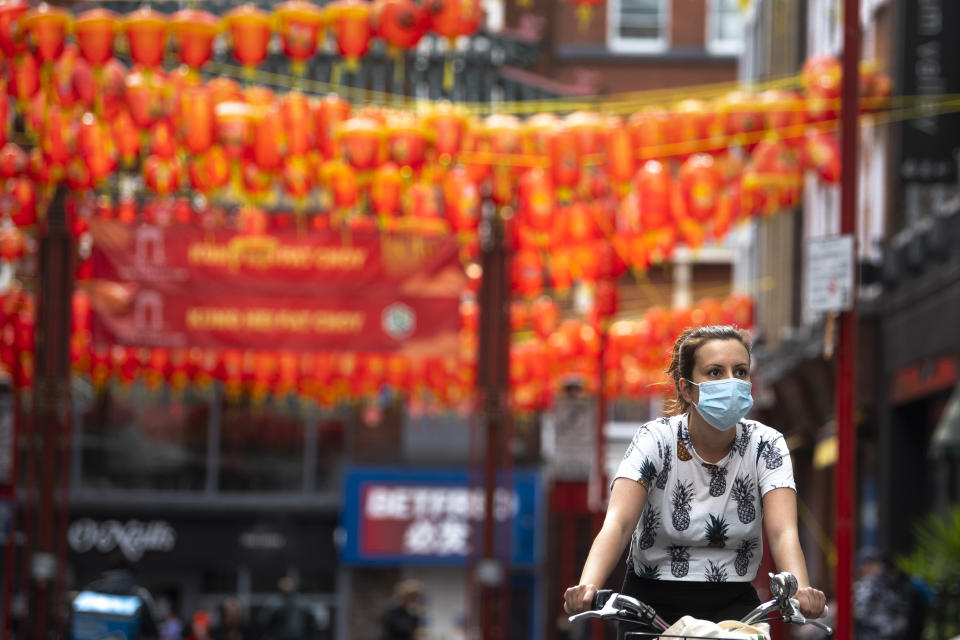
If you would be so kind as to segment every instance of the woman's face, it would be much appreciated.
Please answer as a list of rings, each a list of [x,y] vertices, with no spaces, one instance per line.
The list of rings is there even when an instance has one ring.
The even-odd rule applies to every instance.
[[[728,339],[726,340],[710,340],[701,345],[695,354],[695,360],[691,378],[693,382],[697,383],[733,377],[749,381],[749,369],[750,361],[748,352],[740,340]],[[695,405],[699,400],[699,388],[692,385],[687,385],[687,400]]]

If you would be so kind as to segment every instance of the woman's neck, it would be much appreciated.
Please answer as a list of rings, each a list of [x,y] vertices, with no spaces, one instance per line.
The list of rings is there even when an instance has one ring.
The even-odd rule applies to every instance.
[[[731,450],[736,437],[736,428],[725,431],[718,430],[707,423],[694,408],[689,409],[688,428],[693,446],[699,456],[707,463],[716,463],[723,459]]]

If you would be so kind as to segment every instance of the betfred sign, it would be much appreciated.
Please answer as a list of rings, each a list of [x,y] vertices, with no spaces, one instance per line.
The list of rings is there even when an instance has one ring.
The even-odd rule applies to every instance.
[[[340,557],[347,564],[433,564],[460,565],[480,552],[479,537],[484,518],[484,490],[482,486],[469,485],[467,472],[446,472],[355,469],[346,474],[344,500],[345,510],[343,526],[348,536]],[[514,565],[533,564],[537,542],[537,509],[539,492],[537,474],[520,472],[509,475],[510,486],[499,486],[494,494],[494,518],[498,536],[498,555],[509,555]]]

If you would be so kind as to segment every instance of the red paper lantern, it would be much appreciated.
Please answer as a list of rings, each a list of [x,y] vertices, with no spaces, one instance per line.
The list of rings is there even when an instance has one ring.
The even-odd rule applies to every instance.
[[[826,132],[817,131],[807,134],[805,151],[809,166],[813,167],[820,179],[829,184],[838,184],[841,176],[841,158],[839,145],[834,135]]]
[[[542,169],[536,168],[529,170],[519,179],[517,192],[518,200],[518,214],[520,222],[536,232],[546,232],[550,230],[554,222],[554,210],[556,205],[554,184],[550,174]]]
[[[312,166],[305,156],[301,155],[289,156],[285,159],[282,174],[283,185],[288,195],[297,200],[301,201],[309,194],[314,185]]]
[[[558,190],[558,198],[564,202],[568,202],[573,195],[573,191],[580,182],[582,157],[579,146],[580,140],[576,132],[568,127],[562,126],[554,132],[549,143],[549,157],[552,177]]]
[[[25,151],[18,145],[11,142],[6,142],[0,150],[0,179],[4,180],[18,176],[26,170],[27,166],[27,156]]]
[[[550,298],[545,296],[541,296],[532,303],[530,312],[533,328],[536,333],[541,339],[545,339],[551,335],[559,325],[560,315],[559,309],[554,301]]]
[[[778,137],[792,143],[803,139],[805,120],[804,102],[802,97],[794,92],[772,89],[759,94],[759,105],[764,118],[764,124],[767,131]]]
[[[253,124],[251,149],[253,161],[264,171],[274,171],[282,166],[284,159],[284,151],[281,146],[283,139],[283,123],[281,113],[275,104],[271,106],[259,109],[252,117]]]
[[[39,91],[40,81],[39,64],[37,60],[32,54],[26,52],[18,55],[14,58],[8,72],[10,76],[7,87],[8,93],[21,103],[21,109],[25,108],[26,104]]]
[[[134,163],[140,152],[141,146],[141,138],[137,126],[129,112],[122,109],[112,121],[113,137],[119,155],[124,165],[128,166]]]
[[[343,211],[355,207],[359,197],[359,182],[356,171],[352,166],[341,160],[334,160],[326,162],[322,171],[323,182],[331,192],[336,209]]]
[[[9,214],[12,221],[17,227],[30,227],[36,223],[36,207],[37,201],[36,190],[32,181],[25,175],[6,181],[3,191],[11,207]]]
[[[144,7],[126,15],[123,21],[122,29],[127,39],[130,55],[134,63],[149,69],[158,67],[162,64],[166,47],[168,20],[167,16],[148,7]]]
[[[214,110],[212,96],[208,88],[202,85],[185,88],[179,95],[179,107],[177,111],[177,120],[178,124],[177,133],[180,144],[189,154],[202,154],[212,146],[214,138]]]
[[[610,179],[614,182],[618,195],[623,196],[629,189],[629,184],[635,174],[637,165],[637,155],[634,143],[634,138],[629,129],[619,118],[613,118],[608,123],[604,142],[605,146],[606,172]]]
[[[671,226],[672,218],[670,206],[670,191],[672,187],[672,181],[668,169],[662,162],[655,160],[649,160],[642,166],[635,179],[635,185],[640,211],[640,225],[642,230],[649,230],[665,228]]]
[[[219,104],[214,108],[217,137],[219,142],[228,156],[233,159],[238,159],[243,156],[245,150],[252,138],[254,114],[252,108],[246,102],[228,101]]]
[[[344,58],[348,69],[352,71],[356,69],[360,58],[367,53],[372,34],[372,28],[370,20],[371,6],[367,0],[335,0],[325,7],[325,16],[335,35],[338,53]]]
[[[63,50],[71,19],[69,13],[62,9],[46,3],[42,3],[36,7],[24,13],[17,24],[17,32],[26,34],[40,62],[44,64],[51,64],[59,57]]]
[[[448,166],[462,149],[467,125],[467,118],[462,108],[447,102],[441,102],[434,105],[423,117],[423,121],[433,134],[433,144],[437,159],[442,166]]]
[[[385,132],[380,123],[367,117],[354,116],[343,123],[337,131],[337,136],[341,146],[344,158],[358,171],[368,171],[376,167],[384,160],[385,152],[384,142]]]
[[[206,152],[194,158],[191,162],[189,169],[189,176],[192,187],[202,193],[207,194],[227,184],[230,176],[230,160],[221,146],[213,146]]]
[[[691,153],[708,150],[709,146],[708,137],[708,106],[704,101],[696,99],[688,99],[680,102],[668,116],[667,141],[672,144],[670,155],[682,161]]]
[[[86,61],[95,67],[100,67],[113,57],[114,40],[120,24],[120,17],[112,11],[101,8],[95,8],[82,13],[74,19],[73,28],[74,34],[81,54]]]
[[[245,69],[248,74],[267,57],[269,41],[271,34],[271,24],[268,14],[251,4],[244,4],[226,13],[223,18],[223,23],[230,34],[232,42],[234,56]]]
[[[277,26],[277,30],[281,37],[284,53],[292,62],[291,67],[294,75],[302,75],[305,69],[306,62],[314,55],[317,49],[320,33],[324,23],[324,12],[314,4],[301,0],[288,0],[274,7],[273,15]]]
[[[443,202],[438,188],[431,183],[420,181],[410,185],[403,194],[401,200],[401,206],[403,217],[400,222],[402,227],[427,233],[446,233],[449,229],[444,213]]]
[[[73,128],[74,124],[70,114],[56,105],[48,105],[40,138],[40,146],[47,161],[54,166],[64,166],[70,158],[72,151],[74,132]]]
[[[543,262],[539,252],[534,250],[521,250],[514,255],[513,266],[512,287],[519,295],[530,298],[538,296],[543,291]]]
[[[446,216],[454,232],[458,234],[474,233],[478,226],[480,218],[481,197],[476,184],[471,180],[467,171],[460,166],[447,172],[443,179],[442,190]]]
[[[125,65],[113,57],[105,63],[99,73],[100,78],[96,85],[97,94],[95,100],[100,110],[99,116],[108,121],[112,120],[117,114],[124,103],[125,83],[127,72]]]
[[[16,26],[20,17],[30,9],[30,5],[22,0],[8,0],[0,4],[0,51],[6,59],[11,60],[25,51],[26,45],[15,31]]]
[[[314,119],[309,99],[302,93],[298,91],[291,91],[280,99],[279,106],[284,128],[284,139],[287,152],[292,155],[301,155],[312,151],[315,147]]]
[[[375,170],[370,185],[370,201],[374,213],[382,217],[394,217],[398,213],[404,184],[400,169],[394,162],[386,162]]]
[[[757,133],[763,129],[764,123],[762,119],[760,107],[754,95],[745,91],[733,91],[724,96],[719,103],[719,109],[720,133],[726,138],[721,144],[720,148],[725,148],[732,144],[751,150],[759,141]]]
[[[683,164],[678,173],[679,185],[686,204],[686,211],[696,222],[703,223],[709,222],[715,211],[721,186],[721,178],[714,164],[713,157],[708,154],[700,153],[691,155]]]
[[[180,62],[194,71],[200,70],[212,57],[214,42],[221,29],[219,21],[216,16],[208,12],[189,8],[178,11],[171,15],[169,24]]]
[[[0,260],[7,262],[13,262],[21,258],[25,254],[27,245],[24,233],[18,227],[7,227],[0,229]]]
[[[405,50],[414,48],[426,33],[429,19],[426,11],[423,7],[412,0],[374,0],[372,12],[372,22],[376,35],[385,41],[390,49]]]
[[[452,40],[460,36],[473,34],[478,28],[483,17],[483,7],[480,0],[429,0],[426,4],[430,29],[440,35]]]
[[[801,72],[801,78],[806,91],[807,119],[811,122],[821,122],[835,120],[838,114],[842,75],[842,66],[839,60],[833,56],[821,55],[815,55],[807,59]]]
[[[339,145],[337,139],[336,132],[342,122],[346,121],[350,116],[352,107],[349,102],[336,95],[330,94],[316,101],[313,111],[314,115],[315,132],[317,139],[317,147],[325,159],[331,159],[339,155]]]
[[[109,125],[98,119],[92,113],[86,113],[81,119],[77,138],[80,155],[84,160],[94,185],[111,175],[116,168],[117,160],[117,153]]]
[[[148,129],[166,113],[167,103],[165,96],[166,83],[162,72],[143,69],[136,69],[126,76],[125,85],[125,100],[131,116],[137,126],[143,129]]]
[[[179,162],[176,158],[165,158],[155,155],[150,155],[144,162],[142,171],[145,184],[151,190],[161,196],[169,195],[179,188],[181,173],[181,168]]]
[[[388,119],[386,127],[387,145],[390,158],[403,168],[406,174],[410,175],[414,172],[419,171],[426,158],[429,147],[429,134],[421,120],[412,116],[403,116],[397,115]]]

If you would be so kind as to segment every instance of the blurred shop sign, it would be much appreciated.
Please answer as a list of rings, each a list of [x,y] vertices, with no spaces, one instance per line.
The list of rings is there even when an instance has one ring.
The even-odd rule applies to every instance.
[[[852,235],[843,235],[821,238],[815,238],[806,240],[805,281],[805,301],[808,311],[812,313],[829,313],[846,311],[852,308],[854,292],[854,244]]]
[[[596,404],[591,398],[571,397],[557,397],[553,411],[545,415],[542,442],[543,456],[547,463],[547,470],[551,478],[558,480],[577,481],[585,481],[589,479],[596,460]]]
[[[376,565],[420,564],[458,566],[464,564],[468,556],[479,552],[479,535],[484,513],[484,488],[475,484],[470,485],[467,471],[415,471],[388,469],[353,468],[345,476],[343,526],[345,542],[341,550],[341,559],[345,564]],[[504,484],[513,485],[498,487],[494,495],[494,518],[499,533],[497,555],[509,554],[512,565],[531,565],[535,562],[538,530],[539,482],[537,473],[518,471],[504,476]]]
[[[95,550],[101,553],[108,553],[118,548],[129,561],[138,561],[148,551],[170,552],[176,546],[177,534],[173,526],[168,522],[161,520],[146,522],[131,520],[124,522],[116,520],[107,520],[99,522],[90,518],[82,518],[71,523],[67,533],[68,543],[72,551],[79,553],[87,553]]]
[[[960,3],[955,0],[911,0],[897,4],[902,10],[901,58],[898,94],[915,98],[915,102],[908,104],[910,115],[901,125],[901,148],[899,162],[899,174],[902,181],[909,183],[954,183],[957,178],[957,163],[955,154],[960,146],[960,115],[945,105],[944,100],[960,92],[960,66],[956,62],[960,57],[960,41],[955,30],[960,23]]]

